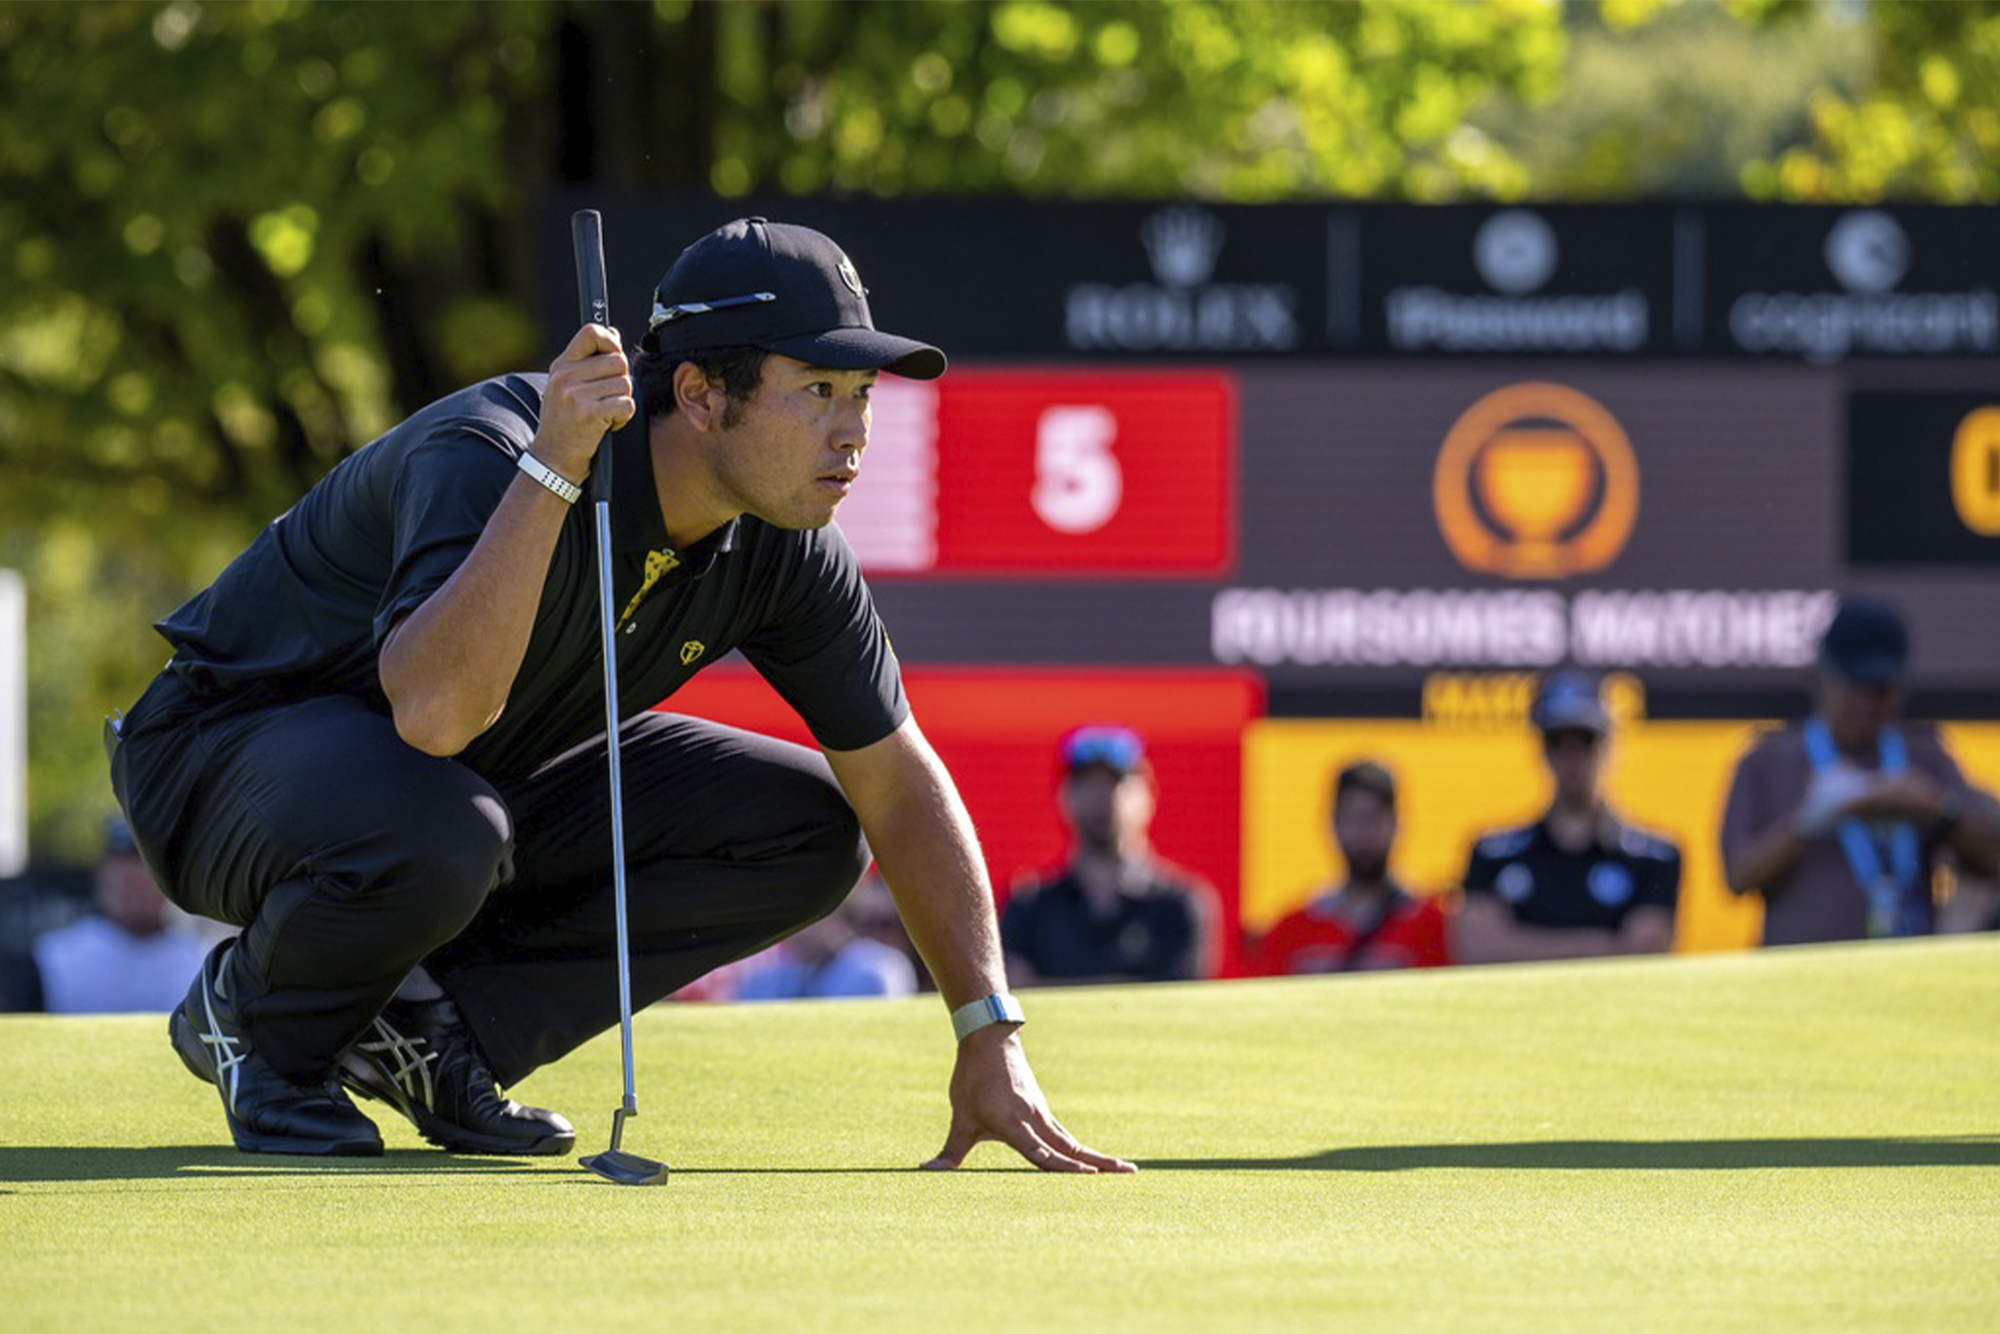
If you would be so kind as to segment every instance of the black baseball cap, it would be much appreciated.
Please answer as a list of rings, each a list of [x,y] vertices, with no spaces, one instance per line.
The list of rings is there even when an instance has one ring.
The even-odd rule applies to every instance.
[[[1834,675],[1851,682],[1867,684],[1897,683],[1904,675],[1910,650],[1905,620],[1893,605],[1881,599],[1855,596],[1843,598],[1822,637],[1819,652],[1820,665]]]
[[[1586,672],[1575,670],[1559,670],[1547,674],[1542,680],[1530,712],[1531,722],[1544,734],[1560,731],[1580,731],[1601,737],[1610,731],[1610,718],[1601,697],[1597,680]]]
[[[878,331],[873,325],[863,285],[851,260],[830,238],[808,227],[748,217],[725,224],[685,248],[658,285],[643,347],[668,353],[747,345],[834,370],[880,369],[912,379],[935,379],[948,365],[941,350],[919,341]]]

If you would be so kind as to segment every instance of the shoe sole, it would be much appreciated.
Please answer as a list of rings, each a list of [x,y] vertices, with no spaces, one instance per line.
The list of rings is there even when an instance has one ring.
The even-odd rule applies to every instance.
[[[298,1156],[379,1157],[384,1153],[384,1145],[379,1136],[339,1140],[305,1139],[255,1134],[243,1127],[225,1102],[223,1108],[227,1125],[236,1146],[241,1152],[282,1154]],[[210,1086],[216,1086],[213,1070],[183,1010],[177,1007],[169,1017],[169,1034],[174,1050],[191,1075]]]
[[[482,1134],[440,1119],[427,1109],[378,1081],[368,1065],[344,1057],[338,1070],[339,1080],[350,1092],[368,1100],[383,1103],[408,1119],[424,1140],[437,1147],[453,1152],[497,1156],[550,1156],[568,1153],[575,1145],[575,1133],[554,1132],[537,1140],[525,1141]]]

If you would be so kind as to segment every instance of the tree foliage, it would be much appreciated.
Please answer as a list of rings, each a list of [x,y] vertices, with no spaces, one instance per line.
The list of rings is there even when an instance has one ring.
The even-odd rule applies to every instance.
[[[1812,202],[1871,202],[1886,198],[1916,198],[1952,204],[2000,204],[2000,6],[1988,0],[1922,4],[1916,0],[1878,0],[1870,9],[1869,29],[1876,55],[1872,79],[1862,90],[1815,89],[1809,101],[1813,138],[1745,170],[1745,187],[1755,197]]]

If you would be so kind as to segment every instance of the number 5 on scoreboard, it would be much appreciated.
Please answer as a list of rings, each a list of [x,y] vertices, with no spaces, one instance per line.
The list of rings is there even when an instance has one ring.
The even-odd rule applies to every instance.
[[[1038,418],[1035,448],[1035,480],[1031,499],[1036,515],[1051,528],[1063,533],[1080,534],[1100,529],[1116,515],[1124,493],[1123,472],[1112,449],[1117,435],[1117,418],[1110,409],[1097,405],[1069,406],[1049,406]]]

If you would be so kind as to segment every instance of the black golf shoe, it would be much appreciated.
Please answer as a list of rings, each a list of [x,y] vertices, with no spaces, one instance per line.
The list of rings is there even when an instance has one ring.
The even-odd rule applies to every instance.
[[[353,1105],[330,1077],[317,1082],[294,1082],[271,1068],[246,1040],[229,1003],[216,993],[215,976],[228,942],[209,953],[182,1004],[169,1015],[169,1033],[174,1049],[193,1075],[218,1087],[229,1130],[238,1149],[247,1152],[340,1156],[379,1156],[384,1145],[374,1124]]]
[[[393,998],[362,1036],[341,1056],[339,1079],[358,1095],[387,1103],[411,1121],[427,1142],[457,1152],[503,1155],[554,1155],[568,1152],[574,1146],[575,1130],[565,1118],[551,1111],[523,1106],[499,1095],[496,1082],[455,1005],[447,997],[419,1003]]]

